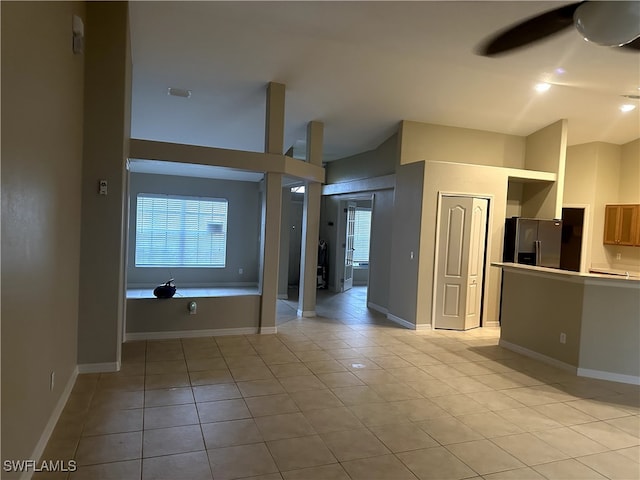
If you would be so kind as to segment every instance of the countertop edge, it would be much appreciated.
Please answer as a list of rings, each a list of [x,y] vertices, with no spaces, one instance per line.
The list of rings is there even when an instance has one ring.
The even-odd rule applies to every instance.
[[[492,262],[491,266],[527,274],[546,277],[561,280],[592,285],[617,286],[636,288],[640,288],[640,279],[632,277],[628,278],[620,276],[570,271],[551,268],[512,263],[504,262]]]

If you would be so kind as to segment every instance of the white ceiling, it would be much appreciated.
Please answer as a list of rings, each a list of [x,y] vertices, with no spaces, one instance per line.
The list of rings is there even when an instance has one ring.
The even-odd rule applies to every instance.
[[[315,119],[325,124],[324,153],[327,161],[374,148],[395,132],[402,119],[521,135],[529,134],[563,117],[569,120],[569,145],[598,141],[622,144],[640,137],[640,109],[623,115],[618,108],[623,103],[639,103],[619,95],[640,95],[640,53],[588,44],[572,29],[530,47],[494,59],[477,56],[473,50],[488,35],[526,17],[570,2],[394,1],[310,2],[230,2],[134,1],[130,3],[133,70],[132,137],[250,151],[264,150],[265,89],[269,80],[286,84],[285,149],[293,146],[297,156],[303,154],[307,123]],[[190,99],[167,96],[168,86],[192,90]],[[546,94],[538,94],[531,87],[543,79],[555,84]]]

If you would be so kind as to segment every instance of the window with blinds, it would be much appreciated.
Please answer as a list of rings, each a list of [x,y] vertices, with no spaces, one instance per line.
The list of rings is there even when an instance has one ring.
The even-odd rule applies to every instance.
[[[369,261],[370,235],[371,223],[371,210],[369,209],[357,208],[355,212],[354,241],[354,246],[353,259],[354,265],[367,265]]]
[[[198,267],[221,268],[225,267],[226,257],[227,219],[228,203],[226,199],[141,193],[137,195],[135,258],[135,267]]]

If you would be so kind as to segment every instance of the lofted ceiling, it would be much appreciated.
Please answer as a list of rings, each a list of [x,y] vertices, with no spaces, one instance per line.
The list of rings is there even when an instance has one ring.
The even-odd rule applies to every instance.
[[[640,53],[588,44],[573,28],[527,48],[495,58],[478,57],[473,50],[490,34],[524,18],[570,2],[478,1],[376,1],[232,2],[136,1],[129,3],[133,66],[132,137],[240,150],[262,151],[264,147],[265,93],[268,81],[286,84],[285,149],[293,148],[296,157],[304,157],[307,122],[314,120],[324,122],[324,154],[326,162],[374,148],[395,132],[401,119],[526,136],[562,118],[568,119],[568,145],[599,141],[622,144],[640,137],[640,108],[624,114],[618,109],[622,103],[639,103],[620,95],[640,95]],[[191,90],[191,98],[167,96],[168,87]],[[541,80],[553,84],[543,95],[532,87]]]

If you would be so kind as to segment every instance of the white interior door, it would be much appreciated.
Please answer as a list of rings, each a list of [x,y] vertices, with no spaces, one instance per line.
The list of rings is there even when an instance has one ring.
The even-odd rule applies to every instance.
[[[345,240],[344,248],[345,252],[344,259],[344,274],[343,291],[346,291],[352,288],[353,284],[353,258],[354,248],[355,226],[355,222],[356,202],[349,202],[347,208],[345,209],[346,215]]]
[[[437,265],[434,328],[464,330],[480,326],[485,250],[488,206],[488,199],[454,196],[442,196],[439,215],[440,223],[438,235],[439,243],[437,259]]]

